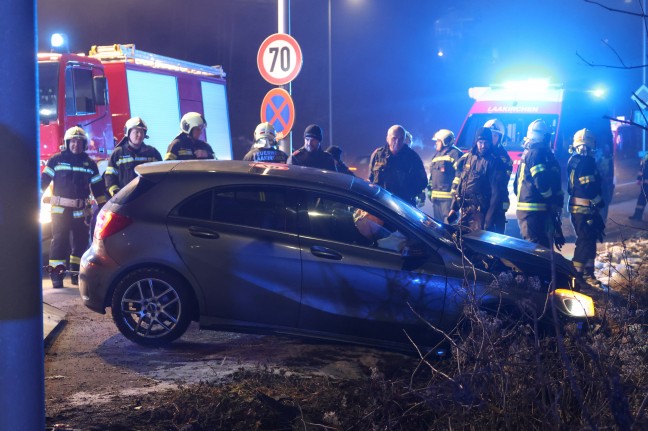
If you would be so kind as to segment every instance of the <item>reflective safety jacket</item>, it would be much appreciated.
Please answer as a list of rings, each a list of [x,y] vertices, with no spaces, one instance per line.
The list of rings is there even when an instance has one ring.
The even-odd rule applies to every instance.
[[[419,155],[407,145],[402,147],[397,154],[393,154],[387,144],[374,150],[371,156],[369,166],[369,181],[379,185],[406,201],[415,204],[416,197],[421,194],[426,187],[428,180],[424,165]]]
[[[243,160],[246,161],[268,162],[275,163],[287,163],[288,156],[282,151],[277,148],[273,147],[268,148],[253,148],[244,156]]]
[[[463,155],[456,164],[456,175],[452,185],[455,195],[452,205],[452,210],[458,211],[462,208],[472,207],[484,214],[484,229],[489,230],[492,226],[494,221],[493,217],[497,209],[501,207],[502,197],[500,196],[501,190],[498,184],[498,176],[503,169],[498,165],[502,162],[490,152],[480,155],[474,146],[470,152]]]
[[[573,214],[592,214],[604,205],[601,194],[601,178],[595,160],[592,156],[586,156],[575,154],[569,159],[567,168],[569,201],[569,212]]]
[[[44,191],[53,182],[52,199],[52,213],[62,213],[66,207],[81,211],[85,208],[91,191],[97,203],[102,206],[106,201],[104,181],[98,170],[97,164],[84,152],[80,154],[74,154],[68,149],[52,156],[48,161],[46,166],[41,175],[41,190]]]
[[[452,183],[455,177],[456,170],[455,166],[463,154],[461,150],[454,146],[445,146],[433,156],[429,168],[430,175],[428,185],[430,192],[429,196],[431,200],[436,199],[452,199]]]
[[[533,145],[526,149],[523,153],[514,183],[514,190],[518,198],[517,211],[556,211],[562,208],[564,201],[564,194],[561,187],[561,173],[559,164],[552,151],[545,145]]]
[[[208,159],[215,159],[214,152],[209,144],[201,140],[194,140],[186,133],[180,133],[171,143],[168,148],[164,160],[186,160],[197,159],[195,152],[199,150],[203,150],[207,153],[207,157],[201,157]]]
[[[513,168],[513,162],[507,151],[503,146],[499,144],[492,149],[494,156],[500,160],[498,166],[500,170],[498,177],[498,184],[500,188],[501,206],[501,211],[505,212],[509,209],[510,205],[508,186],[509,180],[510,180]]]
[[[158,150],[143,143],[139,149],[134,148],[128,144],[128,138],[124,137],[120,142],[113,152],[109,161],[104,175],[106,187],[110,195],[113,196],[123,187],[136,177],[134,169],[141,164],[163,160]]]

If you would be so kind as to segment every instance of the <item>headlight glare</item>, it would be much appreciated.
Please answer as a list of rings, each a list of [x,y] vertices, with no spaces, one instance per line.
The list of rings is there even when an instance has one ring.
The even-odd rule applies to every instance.
[[[561,299],[567,313],[573,317],[586,317],[590,318],[594,316],[595,312],[593,300],[592,298],[581,293],[566,289],[556,289],[553,293],[554,296]]]

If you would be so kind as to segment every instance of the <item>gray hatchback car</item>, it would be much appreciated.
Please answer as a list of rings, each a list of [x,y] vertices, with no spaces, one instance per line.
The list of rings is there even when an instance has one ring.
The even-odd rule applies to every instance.
[[[102,314],[110,306],[116,327],[130,340],[145,345],[164,345],[183,335],[191,321],[199,321],[202,328],[244,332],[292,334],[392,348],[411,347],[411,342],[430,347],[439,339],[439,331],[450,331],[460,320],[467,300],[490,310],[531,304],[539,315],[547,314],[547,303],[555,303],[561,319],[585,320],[595,314],[591,297],[576,292],[572,264],[556,254],[558,289],[549,294],[550,250],[528,242],[488,232],[466,233],[438,222],[378,186],[352,176],[298,166],[234,161],[185,161],[144,164],[137,168],[138,177],[111,199],[99,214],[92,246],[81,259],[80,291],[84,305]],[[525,277],[536,282],[501,283],[503,273]]]

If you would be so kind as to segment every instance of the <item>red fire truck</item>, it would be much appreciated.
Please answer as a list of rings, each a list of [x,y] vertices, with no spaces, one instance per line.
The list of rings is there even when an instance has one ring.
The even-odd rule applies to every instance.
[[[122,139],[124,122],[132,116],[141,116],[149,126],[147,144],[154,146],[164,155],[168,145],[179,132],[179,120],[186,112],[195,111],[204,114],[209,126],[203,137],[213,148],[218,159],[232,159],[232,151],[227,103],[225,74],[220,66],[205,66],[136,50],[134,45],[117,45],[93,46],[89,55],[45,53],[38,54],[39,75],[41,164],[45,164],[51,155],[58,152],[66,129],[75,125],[81,125],[89,135],[88,153],[99,162],[108,159],[114,146],[114,140]]]
[[[125,121],[133,116],[142,117],[148,126],[147,144],[155,146],[164,157],[169,144],[180,131],[179,126],[180,119],[185,113],[193,111],[203,113],[208,124],[203,137],[212,147],[218,159],[232,159],[232,150],[226,89],[226,75],[220,66],[206,66],[136,50],[135,45],[93,46],[89,54],[38,53],[40,111],[40,162],[42,168],[53,154],[59,151],[65,131],[76,124],[82,126],[88,135],[88,154],[98,162],[100,171],[104,170],[115,143],[123,137]],[[48,222],[49,214],[47,206],[42,205],[41,222]]]

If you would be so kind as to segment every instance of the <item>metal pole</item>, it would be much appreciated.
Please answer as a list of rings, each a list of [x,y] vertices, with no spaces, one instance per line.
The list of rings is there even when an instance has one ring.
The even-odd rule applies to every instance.
[[[278,33],[281,33],[290,35],[291,31],[290,26],[290,0],[278,0]],[[292,131],[282,141],[280,144],[281,149],[289,155],[292,153]],[[292,96],[291,83],[289,83],[280,87],[284,89]]]
[[[330,145],[334,145],[333,134],[333,124],[332,117],[333,113],[332,106],[332,0],[328,0],[328,73],[329,107],[329,141]]]
[[[0,395],[0,430],[41,430],[45,429],[43,318],[40,243],[38,219],[39,197],[39,177],[36,79],[36,0],[3,0],[0,4],[0,26],[3,30],[3,43],[11,47],[11,55],[0,56],[0,140],[4,154],[0,158],[0,197],[0,273],[2,277],[0,284]]]
[[[642,66],[648,64],[647,59],[647,43],[648,35],[646,29],[646,20],[645,16],[642,18],[643,51],[642,49]],[[645,156],[646,146],[646,130],[642,128],[642,150]],[[646,83],[646,67],[642,67],[642,83],[645,87]],[[644,16],[646,13],[647,0],[643,0],[643,11]],[[643,107],[640,108],[645,110]]]

